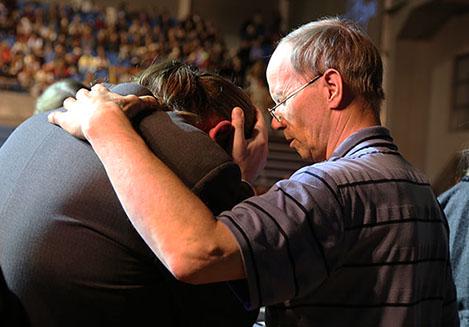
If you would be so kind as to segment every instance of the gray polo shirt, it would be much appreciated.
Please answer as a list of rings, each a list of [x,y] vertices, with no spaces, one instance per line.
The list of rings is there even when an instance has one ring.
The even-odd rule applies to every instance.
[[[327,161],[302,168],[289,179],[277,182],[265,195],[250,198],[218,217],[234,234],[241,248],[248,285],[248,294],[244,294],[240,288],[233,286],[249,307],[267,306],[266,318],[268,326],[457,326],[454,285],[449,264],[447,223],[426,178],[406,161],[399,153],[386,128],[371,127],[359,131],[347,138]]]

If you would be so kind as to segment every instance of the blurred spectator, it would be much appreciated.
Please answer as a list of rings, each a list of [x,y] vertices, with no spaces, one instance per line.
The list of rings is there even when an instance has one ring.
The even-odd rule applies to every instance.
[[[454,186],[438,197],[438,199],[447,217],[450,231],[450,238],[449,242],[450,248],[450,256],[454,279],[457,291],[457,303],[461,327],[469,327],[469,246],[468,242],[469,238],[469,148],[461,152],[460,164],[458,169],[462,174],[460,181]]]
[[[12,58],[12,54],[9,48],[7,41],[4,41],[0,42],[0,76],[8,76],[8,71],[7,67],[9,67],[11,63]]]
[[[175,19],[166,12],[159,12],[154,9],[130,12],[123,3],[117,7],[95,5],[92,0],[67,3],[46,3],[30,1],[22,1],[18,5],[6,6],[3,1],[0,5],[0,77],[15,79],[18,88],[37,96],[43,92],[47,86],[55,81],[70,78],[86,83],[107,81],[113,83],[119,83],[138,73],[141,68],[164,58],[179,60],[196,66],[202,69],[218,73],[230,79],[241,87],[247,86],[246,74],[251,66],[256,65],[257,61],[267,59],[272,51],[272,40],[278,39],[277,31],[266,24],[261,13],[257,12],[243,23],[240,33],[241,41],[240,48],[229,51],[214,25],[197,14],[193,14],[182,20]],[[3,84],[0,78],[0,89]]]

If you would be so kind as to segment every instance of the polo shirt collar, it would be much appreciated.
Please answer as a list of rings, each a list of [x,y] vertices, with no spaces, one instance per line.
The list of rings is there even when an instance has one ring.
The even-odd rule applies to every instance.
[[[386,141],[392,144],[393,140],[388,129],[384,127],[380,126],[372,126],[360,130],[352,134],[341,143],[335,150],[332,155],[329,159],[329,161],[334,161],[340,158],[347,156],[347,154],[352,152],[352,150],[361,144],[369,140],[377,139],[381,139]]]

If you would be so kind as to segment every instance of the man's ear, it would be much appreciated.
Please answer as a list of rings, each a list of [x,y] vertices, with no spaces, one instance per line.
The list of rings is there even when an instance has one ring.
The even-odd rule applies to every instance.
[[[334,109],[341,109],[347,106],[347,105],[350,100],[345,88],[341,74],[337,70],[333,69],[328,69],[324,74],[324,80],[327,86],[327,101],[329,105],[329,108]]]
[[[226,150],[230,148],[231,146],[232,137],[234,130],[234,129],[230,121],[226,120],[221,120],[223,121],[218,122],[214,127],[210,129],[208,135],[209,133],[210,138],[213,140],[223,148]]]

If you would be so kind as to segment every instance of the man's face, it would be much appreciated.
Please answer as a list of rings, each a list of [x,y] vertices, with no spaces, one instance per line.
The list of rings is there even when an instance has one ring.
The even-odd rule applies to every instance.
[[[290,147],[295,149],[303,159],[310,161],[317,162],[322,161],[326,159],[326,148],[330,130],[330,110],[327,109],[327,103],[325,99],[326,94],[323,85],[323,80],[321,76],[317,81],[306,87],[289,99],[275,110],[275,114],[282,117],[280,122],[273,118],[271,124],[273,129],[282,130],[286,140],[290,143]],[[301,76],[295,71],[290,62],[291,46],[287,44],[283,43],[274,52],[267,68],[267,77],[270,93],[275,102],[278,103],[293,92],[309,81],[312,77]]]

